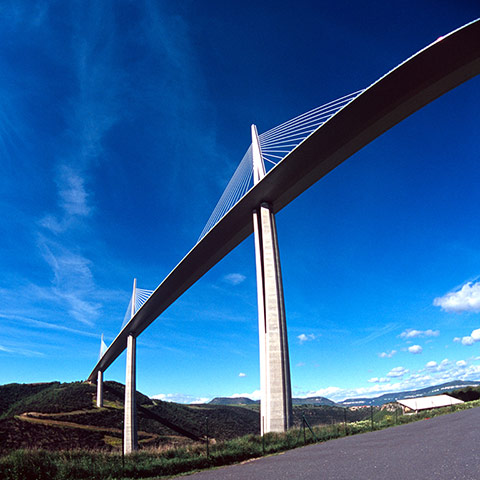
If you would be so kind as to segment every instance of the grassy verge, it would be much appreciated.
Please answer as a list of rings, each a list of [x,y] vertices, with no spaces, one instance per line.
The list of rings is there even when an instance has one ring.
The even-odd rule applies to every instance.
[[[268,434],[264,436],[249,435],[228,441],[209,444],[207,457],[206,444],[196,444],[189,447],[159,450],[143,450],[124,458],[120,453],[113,453],[79,450],[75,451],[49,452],[41,450],[18,450],[0,457],[0,479],[5,480],[22,480],[26,479],[45,480],[70,480],[81,479],[98,480],[141,479],[167,477],[197,470],[236,463],[253,458],[276,453],[308,444],[325,441],[336,438],[385,428],[398,424],[408,423],[456,411],[480,406],[480,400],[456,406],[427,411],[417,415],[398,415],[394,412],[387,414],[379,421],[366,420],[346,424],[339,424],[309,428],[293,429],[283,434]]]

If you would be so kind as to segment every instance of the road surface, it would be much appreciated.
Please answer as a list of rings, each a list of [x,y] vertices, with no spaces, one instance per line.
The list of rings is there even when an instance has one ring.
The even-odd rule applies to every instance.
[[[250,480],[254,479],[269,480],[293,479],[298,480],[403,480],[407,479],[436,480],[480,480],[480,407],[426,420],[359,435],[339,439],[320,444],[305,447],[238,465],[202,472],[184,477],[193,480]]]

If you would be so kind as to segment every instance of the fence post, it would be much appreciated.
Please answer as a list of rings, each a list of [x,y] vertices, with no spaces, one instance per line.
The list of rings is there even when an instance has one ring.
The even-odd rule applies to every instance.
[[[305,424],[309,429],[315,442],[318,442],[318,439],[315,434],[312,428],[307,420],[304,415],[302,415],[304,423],[304,432],[305,430]]]
[[[208,423],[208,416],[205,417],[206,425],[206,452],[207,460],[209,457],[209,440]]]
[[[302,417],[303,433],[304,441],[304,445],[306,444],[306,440],[305,423],[305,418],[303,414]]]
[[[347,424],[347,410],[345,406],[344,408],[344,423],[345,433],[346,437],[348,435]]]
[[[264,418],[262,415],[262,452],[264,456],[265,454],[265,437],[264,422]]]
[[[371,420],[371,431],[375,430],[374,429],[373,411],[373,405],[370,406]]]

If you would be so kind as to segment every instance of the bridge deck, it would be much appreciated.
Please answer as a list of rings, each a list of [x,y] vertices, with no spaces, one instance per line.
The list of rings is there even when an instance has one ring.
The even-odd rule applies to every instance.
[[[265,178],[240,200],[230,211],[182,260],[165,279],[114,340],[92,371],[87,380],[94,381],[99,370],[103,371],[126,349],[126,340],[129,334],[139,335],[167,308],[192,285],[234,248],[253,232],[252,211],[265,201],[271,204],[276,213],[333,169],[383,133],[436,98],[480,73],[480,19],[453,32],[414,55],[373,84],[295,149],[267,174]]]

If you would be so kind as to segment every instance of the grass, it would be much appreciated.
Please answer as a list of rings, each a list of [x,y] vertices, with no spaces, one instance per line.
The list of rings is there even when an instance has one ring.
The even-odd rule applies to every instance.
[[[46,480],[72,480],[76,479],[103,480],[140,479],[168,477],[188,472],[241,462],[246,460],[280,452],[308,444],[327,441],[336,438],[366,432],[372,430],[372,423],[370,419],[345,424],[334,424],[309,428],[294,429],[282,434],[266,434],[263,439],[257,435],[250,435],[209,445],[207,457],[206,444],[199,443],[177,448],[145,449],[125,457],[118,453],[82,450],[49,452],[42,450],[18,450],[0,457],[0,479],[5,480],[21,480],[25,479]],[[388,412],[377,422],[374,418],[373,429],[378,430],[398,424],[408,423],[456,411],[480,406],[480,400],[455,406],[423,412],[417,415],[398,415],[394,412]]]

